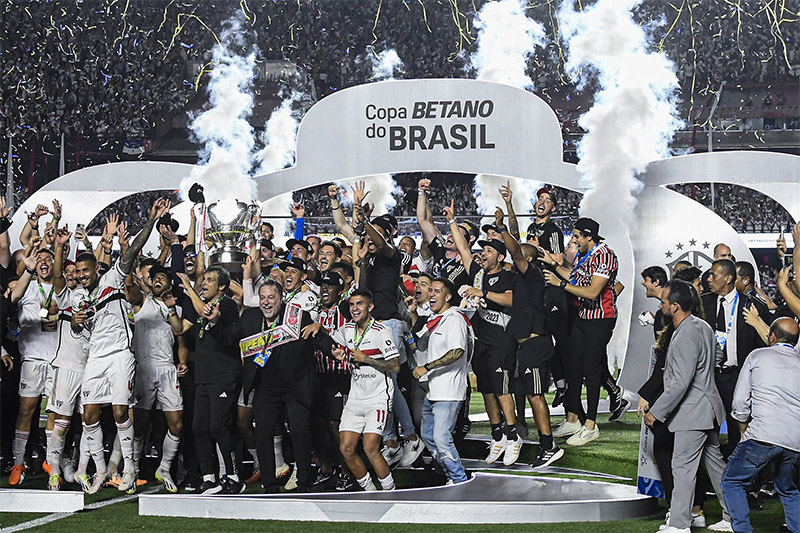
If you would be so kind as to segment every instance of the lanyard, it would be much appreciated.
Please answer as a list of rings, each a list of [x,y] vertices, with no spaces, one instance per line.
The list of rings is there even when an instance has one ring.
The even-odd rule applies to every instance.
[[[100,290],[99,283],[93,292],[89,295],[87,300],[83,302],[82,309],[84,310],[94,305],[98,298],[99,288]]]
[[[267,332],[269,333],[269,337],[265,340],[265,346],[267,346],[271,343],[272,339],[272,332],[275,328],[280,322],[280,314],[274,323],[266,330],[266,317],[262,318],[261,335],[263,338],[264,333]]]
[[[169,322],[169,319],[167,315],[164,315],[161,305],[159,305],[160,300],[159,300],[154,297],[152,297],[152,299],[157,310],[159,315],[164,321]]]
[[[354,350],[357,350],[364,339],[367,333],[372,326],[375,319],[371,318],[369,323],[363,333],[360,339],[358,337],[358,327],[356,326],[355,328],[353,341],[354,345]]]
[[[287,295],[284,299],[284,303],[289,303],[294,297],[301,289],[302,288],[299,288]]]
[[[598,247],[600,243],[597,243],[587,254],[581,257],[574,267],[570,275],[570,283],[573,285],[577,285],[577,279],[576,274],[578,269],[592,254]]]
[[[730,316],[727,324],[725,334],[725,338],[720,340],[720,344],[722,349],[724,350],[727,343],[727,338],[732,328],[733,321],[735,317],[736,307],[738,300],[738,292],[736,292],[735,297],[732,304]],[[724,297],[721,301],[724,309]]]
[[[42,309],[49,309],[50,304],[54,290],[54,285],[51,285],[49,295],[45,296],[45,292],[41,283],[37,277],[37,282],[39,290],[44,300],[42,303]]]
[[[456,260],[458,256],[455,256],[453,257],[445,263],[444,263],[440,269],[440,275],[445,272],[445,271],[449,264]]]
[[[207,321],[201,316],[199,319],[201,330],[205,329],[206,323],[207,325]],[[211,304],[213,306],[219,303],[223,299],[225,295],[223,294],[216,300]]]

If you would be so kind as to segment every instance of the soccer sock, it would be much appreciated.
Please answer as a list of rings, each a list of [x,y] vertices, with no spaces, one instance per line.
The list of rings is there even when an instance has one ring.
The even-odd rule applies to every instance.
[[[254,447],[253,449],[248,448],[248,451],[252,457],[254,462],[253,471],[254,473],[259,470],[260,470],[260,466],[258,458],[257,451]]]
[[[66,433],[69,430],[70,420],[56,419],[54,422],[54,429],[48,441],[47,452],[47,458],[48,462],[51,466],[51,475],[61,475],[60,467]]]
[[[498,424],[491,424],[491,433],[493,441],[498,441],[502,440],[503,432],[503,424],[502,423]]]
[[[277,467],[285,464],[283,453],[283,449],[282,445],[283,439],[282,435],[275,435],[274,438],[274,447],[275,463]]]
[[[53,432],[53,430],[51,430],[45,429],[45,438],[46,436],[45,444],[45,448],[49,442]],[[45,459],[49,464],[49,460],[46,454]]]
[[[26,448],[30,433],[29,431],[15,430],[15,437],[13,446],[14,458],[14,464],[15,466],[23,464]]]
[[[133,446],[133,460],[134,470],[138,475],[141,455],[144,444],[144,437],[134,437]],[[127,467],[127,460],[126,465]]]
[[[114,439],[111,453],[109,459],[108,467],[110,475],[114,475],[118,473],[119,465],[122,460],[122,455],[119,438],[119,434],[117,434]]]
[[[548,451],[553,449],[554,443],[552,434],[545,435],[539,432],[539,439],[540,449]]]
[[[162,457],[159,468],[165,471],[169,471],[171,467],[172,462],[178,451],[180,441],[180,437],[175,437],[168,430],[164,439],[162,447]]]
[[[86,442],[88,451],[94,462],[98,473],[107,473],[107,468],[105,462],[103,446],[103,433],[99,421],[91,425],[83,424],[84,433],[86,437]]]
[[[358,484],[366,491],[376,491],[377,489],[373,482],[369,473],[367,472],[365,476],[357,480]]]
[[[238,474],[231,474],[227,476],[227,478],[238,482],[239,480],[240,482]]]
[[[91,457],[89,450],[86,431],[82,431],[80,440],[78,454],[79,452],[79,458],[78,465],[76,471],[76,476],[82,475],[86,474],[90,457]]]
[[[507,424],[504,429],[505,429],[505,434],[506,436],[509,441],[513,441],[517,440],[518,435],[517,434],[516,425],[514,424]]]
[[[383,490],[395,490],[396,487],[391,472],[390,472],[387,477],[382,479],[380,477],[379,480],[380,484]]]
[[[132,420],[129,417],[126,421],[116,424],[118,431],[119,440],[120,444],[120,448],[124,462],[123,473],[135,473],[136,469],[136,465],[134,459],[134,433]]]

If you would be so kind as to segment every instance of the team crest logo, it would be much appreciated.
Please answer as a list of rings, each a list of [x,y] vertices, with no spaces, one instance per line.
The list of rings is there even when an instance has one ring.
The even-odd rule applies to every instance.
[[[489,280],[489,285],[491,286],[495,284],[498,280],[500,278],[493,278]]]
[[[703,271],[709,268],[713,262],[713,258],[709,256],[707,251],[710,250],[711,244],[707,241],[698,244],[697,239],[692,238],[686,243],[680,242],[674,245],[674,250],[668,249],[665,253],[665,260],[671,260],[671,262],[665,264],[668,272],[672,272],[676,264],[681,261],[687,261],[696,267]]]
[[[296,326],[299,322],[299,318],[302,311],[301,306],[294,304],[289,307],[286,320],[288,325],[292,326]]]

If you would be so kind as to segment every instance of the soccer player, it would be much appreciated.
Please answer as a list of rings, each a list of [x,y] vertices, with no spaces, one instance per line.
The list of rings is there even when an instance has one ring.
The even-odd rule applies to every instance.
[[[396,374],[399,370],[399,355],[392,339],[391,330],[372,318],[372,293],[364,288],[352,292],[349,303],[352,320],[330,335],[332,342],[346,349],[332,348],[330,352],[335,358],[353,363],[350,393],[345,404],[340,425],[340,450],[348,467],[362,488],[367,491],[377,490],[363,462],[357,452],[358,441],[363,436],[364,450],[379,479],[381,486],[384,490],[393,490],[395,486],[390,469],[380,450],[381,437],[384,431],[388,413],[391,409],[394,387],[390,374]],[[303,329],[305,338],[319,333],[328,337],[321,324],[314,324]]]
[[[90,452],[97,468],[94,480],[90,481],[85,471],[80,471],[76,478],[87,493],[96,493],[104,483],[107,473],[104,455],[102,430],[99,421],[101,406],[110,403],[117,426],[125,467],[118,489],[124,493],[136,487],[136,476],[133,458],[134,452],[134,429],[127,410],[134,404],[133,390],[135,362],[131,347],[131,336],[124,296],[125,279],[133,269],[136,258],[149,237],[157,220],[169,211],[170,202],[160,197],[151,208],[145,225],[115,265],[101,277],[95,255],[84,253],[77,257],[76,270],[81,286],[73,295],[73,309],[77,307],[78,311],[73,313],[70,325],[76,334],[86,330],[90,333],[89,354],[81,387],[83,407],[83,433],[80,447]]]

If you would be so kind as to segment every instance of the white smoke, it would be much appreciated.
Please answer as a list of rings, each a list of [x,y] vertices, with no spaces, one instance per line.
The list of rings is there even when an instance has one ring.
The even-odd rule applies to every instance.
[[[534,87],[533,79],[526,73],[528,60],[533,56],[536,46],[544,46],[546,42],[544,29],[542,25],[526,16],[525,11],[526,5],[520,0],[502,0],[495,2],[486,2],[472,23],[478,30],[477,49],[470,57],[467,68],[476,71],[478,80],[497,82],[532,91]],[[475,178],[475,191],[479,212],[489,215],[494,213],[495,206],[503,207],[504,203],[498,191],[499,187],[507,182],[507,178],[479,173]],[[522,212],[529,212],[535,199],[535,191],[540,187],[517,180],[521,185],[516,187],[512,186],[516,193],[513,202],[514,207]]]
[[[192,117],[190,128],[196,141],[202,144],[199,166],[195,167],[189,176],[182,181],[180,188],[185,197],[193,183],[200,183],[204,188],[204,193],[209,202],[226,199],[238,199],[246,202],[255,199],[257,190],[256,183],[249,177],[253,159],[254,137],[252,128],[248,121],[253,108],[252,81],[255,64],[255,52],[251,51],[247,56],[239,56],[233,50],[245,47],[244,34],[241,28],[243,16],[237,15],[225,23],[225,29],[220,35],[220,42],[212,50],[214,67],[210,72],[208,89],[210,108]]]
[[[618,217],[631,228],[635,227],[636,194],[643,188],[637,177],[646,163],[669,155],[669,141],[680,124],[676,112],[676,92],[678,84],[673,65],[664,53],[649,52],[645,32],[632,17],[632,12],[643,0],[600,0],[577,13],[568,0],[561,5],[559,16],[562,34],[568,50],[567,70],[585,86],[594,74],[600,86],[593,105],[578,121],[586,132],[578,146],[579,163],[577,167],[590,189],[584,196],[581,206],[581,213],[595,218],[602,223],[604,217]]]
[[[539,184],[526,180],[486,174],[478,174],[475,178],[475,192],[479,213],[487,216],[481,220],[481,224],[489,224],[494,222],[494,214],[496,207],[500,207],[507,217],[508,213],[504,201],[499,191],[501,186],[508,184],[512,192],[512,205],[517,216],[520,231],[524,231],[530,223],[530,217],[525,216],[533,211],[533,204],[536,199],[536,191],[540,188]]]
[[[336,183],[342,190],[340,198],[343,205],[348,206],[353,205],[353,193],[351,189],[358,182],[363,181],[365,184],[365,190],[370,192],[365,198],[365,202],[374,205],[373,216],[377,216],[390,213],[398,201],[396,197],[403,195],[401,189],[391,175],[387,173],[340,181]]]
[[[370,81],[380,81],[395,78],[395,72],[404,73],[403,66],[403,62],[398,55],[395,49],[388,49],[378,53],[374,52],[373,48],[368,46],[368,53],[373,71],[373,76]]]

